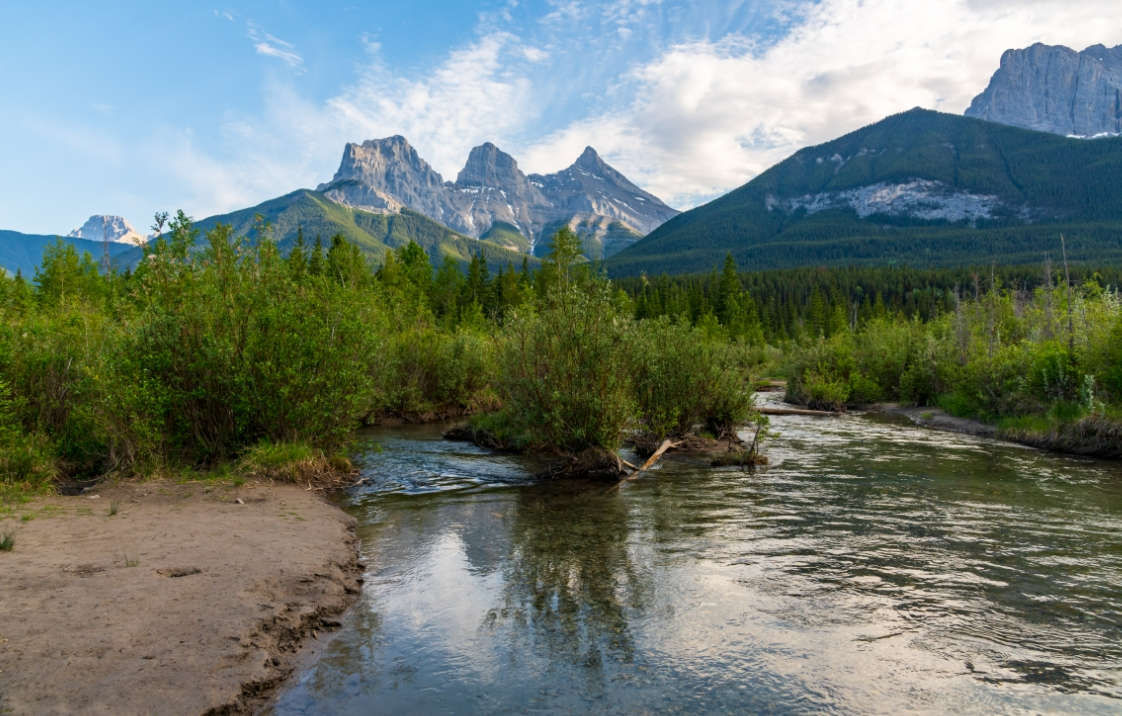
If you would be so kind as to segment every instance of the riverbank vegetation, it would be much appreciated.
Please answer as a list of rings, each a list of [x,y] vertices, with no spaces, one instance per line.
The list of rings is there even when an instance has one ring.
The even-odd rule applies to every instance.
[[[637,321],[629,297],[577,259],[577,237],[562,230],[550,261],[539,271],[503,266],[494,274],[478,256],[465,270],[449,261],[435,271],[423,249],[409,242],[375,268],[345,239],[300,241],[282,257],[263,222],[245,237],[219,225],[202,235],[182,213],[172,219],[157,217],[161,235],[147,247],[144,260],[130,273],[107,272],[61,243],[49,248],[34,279],[0,277],[0,482],[6,491],[32,492],[109,475],[152,474],[242,466],[247,474],[302,480],[345,462],[338,456],[359,426],[387,419],[426,420],[481,413],[522,447],[573,455],[589,449],[614,452],[627,434],[639,428],[660,436],[691,429],[695,423],[726,431],[750,415],[749,355],[722,333],[668,320]]]
[[[738,462],[753,460],[736,449],[736,428],[762,422],[752,407],[752,379],[764,375],[787,378],[790,399],[809,406],[832,409],[885,401],[931,406],[997,424],[1006,436],[1042,446],[1111,456],[1122,440],[1122,313],[1118,271],[1101,267],[919,271],[905,268],[806,269],[742,275],[730,259],[709,275],[606,280],[596,266],[579,259],[579,239],[565,229],[554,237],[553,252],[540,268],[491,266],[478,256],[465,268],[450,261],[434,269],[424,251],[413,242],[396,249],[377,268],[343,238],[300,240],[287,256],[281,255],[263,222],[246,237],[218,225],[202,235],[183,214],[157,217],[161,233],[135,271],[108,273],[61,243],[50,248],[34,278],[0,277],[0,483],[5,491],[27,493],[105,476],[225,470],[298,481],[344,469],[346,447],[359,426],[387,420],[421,421],[475,415],[467,435],[492,446],[564,457],[577,472],[589,466],[623,470],[616,451],[629,440],[645,458],[666,440],[679,443],[688,435],[726,443]]]
[[[769,346],[761,355],[767,373],[788,378],[787,399],[810,407],[831,410],[887,402],[941,408],[950,414],[996,425],[1000,436],[1040,447],[1108,457],[1122,457],[1122,302],[1118,294],[1122,273],[1117,267],[1055,265],[1045,257],[1039,266],[990,267],[931,270],[884,268],[799,269],[737,275]],[[727,271],[697,276],[627,279],[617,283],[632,295],[638,316],[680,313],[697,325],[730,325],[720,314],[721,284],[730,282]]]
[[[875,318],[853,330],[844,330],[806,342],[790,359],[788,396],[797,402],[826,409],[887,401],[939,407],[956,416],[973,418],[998,425],[1000,435],[1035,445],[1109,457],[1122,456],[1122,296],[1092,279],[1073,287],[1046,281],[1034,289],[1003,287],[995,283],[975,297],[957,299],[953,308],[926,322],[905,316]]]
[[[941,408],[950,414],[996,425],[1000,436],[1040,447],[1107,457],[1122,457],[1122,302],[1118,293],[1122,272],[1116,267],[1054,264],[1044,256],[1039,266],[932,269],[854,267],[831,269],[808,268],[734,275],[726,261],[725,272],[691,276],[625,279],[616,282],[633,297],[637,316],[686,315],[694,325],[731,327],[733,322],[721,313],[723,286],[737,281],[751,305],[739,317],[740,324],[757,322],[769,345],[758,354],[768,374],[788,378],[787,399],[810,407],[830,410],[886,402]],[[1057,236],[1057,255],[1064,250]]]

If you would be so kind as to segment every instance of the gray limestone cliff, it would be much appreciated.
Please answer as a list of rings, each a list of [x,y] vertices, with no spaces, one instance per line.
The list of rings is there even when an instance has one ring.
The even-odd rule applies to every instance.
[[[1122,133],[1122,46],[1107,48],[1100,44],[1089,47],[1081,52],[1062,46],[1050,46],[1037,43],[1028,48],[1006,51],[986,90],[977,96],[965,112],[967,116],[1040,131],[1086,137]]]

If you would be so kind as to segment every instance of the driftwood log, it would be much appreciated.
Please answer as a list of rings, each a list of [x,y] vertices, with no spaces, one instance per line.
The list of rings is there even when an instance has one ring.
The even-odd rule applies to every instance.
[[[786,408],[760,407],[756,410],[761,414],[765,415],[788,416],[818,416],[822,417],[831,416],[837,416],[841,413],[830,411],[812,410],[808,409]]]
[[[668,439],[665,439],[651,456],[644,462],[642,466],[636,469],[623,480],[633,480],[641,473],[647,470],[651,467],[669,450],[680,445],[680,442],[675,442]]]

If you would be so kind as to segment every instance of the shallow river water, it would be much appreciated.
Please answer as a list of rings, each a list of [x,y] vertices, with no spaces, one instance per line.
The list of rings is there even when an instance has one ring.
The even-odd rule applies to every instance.
[[[752,473],[676,459],[617,489],[600,483],[536,482],[527,463],[442,439],[439,425],[375,431],[363,461],[368,482],[343,498],[357,519],[367,571],[363,594],[331,645],[277,698],[276,713],[809,712],[867,713],[934,712],[1122,712],[1122,465],[1057,456],[1025,448],[853,415],[839,418],[773,417],[778,436],[767,446],[772,465]]]

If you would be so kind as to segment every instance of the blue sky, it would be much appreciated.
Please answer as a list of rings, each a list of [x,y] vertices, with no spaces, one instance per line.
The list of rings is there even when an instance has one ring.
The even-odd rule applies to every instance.
[[[898,0],[735,1],[697,0],[492,0],[480,3],[444,2],[19,3],[0,7],[0,72],[5,100],[0,117],[4,170],[0,175],[0,227],[41,234],[69,231],[93,213],[122,214],[143,231],[154,211],[182,208],[198,218],[248,205],[331,178],[345,142],[403,133],[446,178],[453,179],[471,146],[491,140],[514,155],[526,171],[554,171],[567,165],[590,143],[625,174],[679,208],[687,208],[737,186],[795,150],[917,105],[959,113],[983,87],[1005,49],[1041,41],[1078,46],[1122,43],[1114,1],[949,0],[939,3]]]

